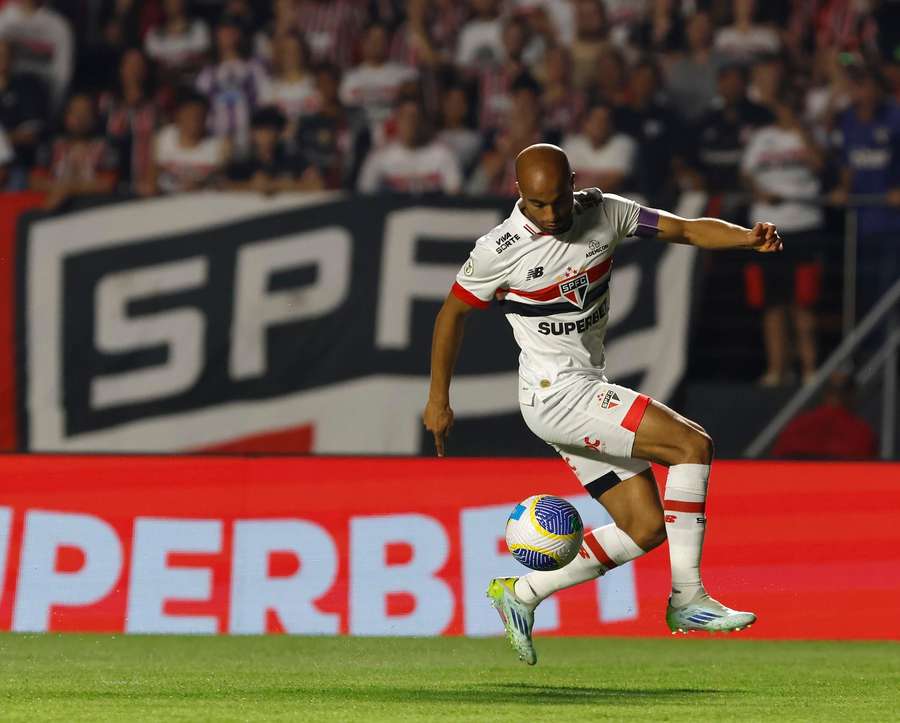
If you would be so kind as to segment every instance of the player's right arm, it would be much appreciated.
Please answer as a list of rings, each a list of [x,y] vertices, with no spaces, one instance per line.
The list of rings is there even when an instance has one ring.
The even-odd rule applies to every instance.
[[[438,456],[445,456],[445,441],[453,423],[453,414],[449,399],[449,391],[452,374],[462,343],[465,319],[474,307],[461,300],[452,291],[447,297],[436,319],[433,336],[431,355],[431,381],[428,401],[423,414],[424,425],[433,435]]]
[[[498,289],[507,288],[504,260],[493,250],[493,244],[480,241],[471,252],[468,259],[457,275],[456,280],[436,319],[433,335],[431,357],[431,381],[428,401],[423,414],[423,424],[433,435],[438,456],[444,456],[446,438],[452,426],[454,415],[450,405],[449,392],[452,375],[462,343],[465,319],[473,309],[482,309],[487,307]]]

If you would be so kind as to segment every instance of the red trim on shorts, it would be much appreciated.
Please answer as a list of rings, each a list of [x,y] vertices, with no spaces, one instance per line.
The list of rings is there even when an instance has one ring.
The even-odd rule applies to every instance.
[[[795,280],[795,299],[798,305],[805,307],[809,307],[814,305],[819,300],[821,292],[821,283],[822,271],[821,264],[815,262],[799,264],[794,269]]]
[[[602,566],[608,569],[614,568],[618,565],[610,558],[594,535],[593,531],[589,531],[584,536],[584,542]]]
[[[489,302],[482,300],[461,286],[458,282],[455,282],[451,288],[451,293],[462,301],[475,308],[484,309],[489,306]]]
[[[759,309],[763,307],[765,303],[765,287],[762,270],[761,266],[757,263],[746,264],[744,271],[745,298],[748,306],[755,309]]]
[[[677,512],[700,513],[705,512],[705,502],[693,502],[673,500],[665,500],[663,505],[666,512],[672,511]]]
[[[627,412],[621,423],[622,427],[636,434],[646,409],[650,402],[650,398],[644,394],[639,394]]]

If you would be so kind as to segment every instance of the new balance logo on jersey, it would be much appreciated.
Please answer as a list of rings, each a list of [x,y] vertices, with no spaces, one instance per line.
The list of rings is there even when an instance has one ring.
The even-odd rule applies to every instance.
[[[526,280],[531,280],[539,278],[543,276],[544,271],[544,267],[538,266],[527,271]]]
[[[575,277],[559,283],[559,290],[561,295],[578,308],[583,308],[589,284],[588,273],[583,273]]]
[[[501,253],[519,240],[520,240],[520,236],[518,234],[514,234],[510,232],[505,232],[496,242],[496,253],[499,254]]]
[[[600,403],[601,408],[606,409],[614,409],[620,405],[620,399],[613,390],[609,390],[603,395],[598,395],[598,399]]]

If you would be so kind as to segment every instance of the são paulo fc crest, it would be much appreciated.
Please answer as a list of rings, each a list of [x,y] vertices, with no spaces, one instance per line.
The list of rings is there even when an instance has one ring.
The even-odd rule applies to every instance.
[[[587,293],[589,282],[587,272],[561,282],[558,287],[561,295],[578,308],[583,308]]]

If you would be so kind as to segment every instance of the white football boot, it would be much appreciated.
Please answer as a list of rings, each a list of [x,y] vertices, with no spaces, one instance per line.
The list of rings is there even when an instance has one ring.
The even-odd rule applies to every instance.
[[[757,617],[754,613],[733,610],[723,605],[708,595],[705,591],[701,591],[692,601],[683,606],[675,607],[671,606],[671,597],[666,614],[666,621],[672,634],[681,633],[685,634],[692,631],[719,632],[739,631],[750,626],[756,621]]]
[[[534,607],[526,605],[516,596],[514,586],[518,577],[492,578],[486,593],[493,607],[497,610],[506,631],[506,637],[522,661],[529,665],[536,665],[537,658],[532,639],[532,630],[534,623]]]

